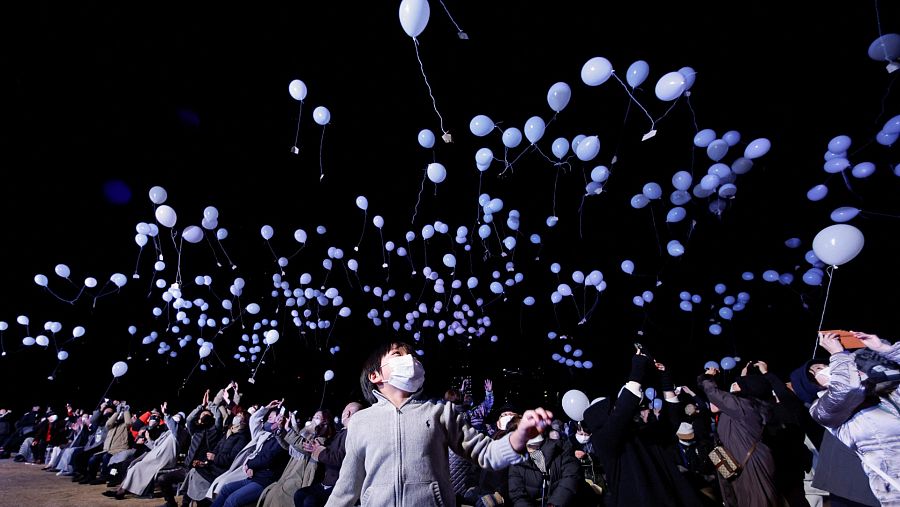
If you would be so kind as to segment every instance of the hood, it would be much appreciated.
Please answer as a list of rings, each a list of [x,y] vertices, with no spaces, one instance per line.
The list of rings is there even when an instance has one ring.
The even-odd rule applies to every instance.
[[[607,398],[589,406],[584,412],[581,424],[585,431],[592,434],[603,428],[609,419],[611,408],[611,400]]]
[[[815,364],[829,364],[828,359],[813,359],[808,361],[802,366],[791,372],[790,377],[791,384],[794,392],[802,402],[808,405],[812,404],[817,398],[817,393],[824,388],[811,380],[807,373],[810,367]]]

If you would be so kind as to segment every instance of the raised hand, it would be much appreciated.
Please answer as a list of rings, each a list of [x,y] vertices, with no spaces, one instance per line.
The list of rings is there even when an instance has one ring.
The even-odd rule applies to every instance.
[[[486,392],[492,392],[492,380],[488,379],[485,379],[484,384],[484,388]]]
[[[839,335],[836,333],[823,333],[819,332],[819,345],[831,354],[839,353],[844,350],[844,348],[839,339]]]
[[[766,362],[762,361],[758,361],[753,364],[760,370],[760,371],[763,375],[764,374],[768,373],[768,366]]]
[[[864,343],[866,347],[880,353],[888,352],[891,348],[891,346],[883,343],[877,335],[861,332],[851,331],[854,335]]]

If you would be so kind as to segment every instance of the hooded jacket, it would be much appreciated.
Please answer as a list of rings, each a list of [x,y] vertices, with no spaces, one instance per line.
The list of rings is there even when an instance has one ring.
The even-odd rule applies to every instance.
[[[348,422],[344,458],[337,481],[326,507],[351,506],[359,499],[362,507],[373,506],[419,507],[428,506],[456,506],[455,496],[450,481],[448,448],[474,461],[483,468],[503,468],[523,461],[524,457],[513,449],[507,437],[494,441],[470,427],[465,416],[450,404],[442,404],[410,398],[399,409],[377,391],[373,391],[378,403],[356,413]]]

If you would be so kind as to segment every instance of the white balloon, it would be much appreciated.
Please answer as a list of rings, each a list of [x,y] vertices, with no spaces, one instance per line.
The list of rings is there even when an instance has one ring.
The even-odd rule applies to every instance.
[[[494,123],[490,118],[485,115],[477,115],[472,118],[469,125],[471,133],[478,137],[483,137],[492,131],[494,127]]]
[[[148,237],[144,234],[135,234],[135,242],[138,246],[142,248],[146,245],[148,241]]]
[[[431,130],[427,129],[422,129],[419,133],[417,137],[418,143],[424,148],[429,149],[433,147],[435,142],[435,135]]]
[[[331,114],[328,108],[324,106],[320,106],[314,109],[313,114],[314,121],[318,124],[323,126],[330,123]]]
[[[590,406],[590,402],[587,396],[582,391],[573,389],[568,391],[563,395],[562,406],[567,415],[574,421],[582,421],[584,411]]]
[[[583,161],[590,161],[598,155],[600,150],[600,141],[598,136],[588,136],[581,140],[578,144],[575,150],[576,156]]]
[[[156,209],[155,214],[156,219],[159,224],[167,227],[172,228],[177,221],[177,215],[174,209],[167,205],[161,205]]]
[[[42,287],[47,287],[48,283],[48,279],[46,275],[40,274],[38,274],[34,276],[34,280],[36,284]]]
[[[415,38],[423,31],[429,21],[430,13],[430,7],[427,0],[402,0],[399,10],[399,17],[402,28],[409,36]]]
[[[59,361],[64,361],[68,359],[69,355],[67,351],[62,350],[57,353],[57,357]]]
[[[270,226],[268,225],[264,225],[261,229],[260,231],[261,235],[264,239],[268,241],[269,240],[273,237],[274,233],[274,229]]]
[[[35,338],[35,342],[40,346],[45,347],[49,345],[49,339],[47,336],[43,335],[39,335]]]
[[[117,287],[121,288],[127,283],[127,279],[124,274],[119,273],[115,273],[109,278]]]
[[[55,267],[55,273],[59,276],[63,278],[68,278],[70,274],[70,269],[67,265],[63,264],[57,264]]]
[[[597,86],[607,81],[612,74],[613,70],[611,63],[605,57],[595,57],[588,60],[583,66],[581,70],[581,77],[584,83],[590,86]]]
[[[813,250],[817,258],[826,264],[837,266],[844,264],[857,256],[864,246],[864,237],[861,231],[855,227],[847,224],[836,224],[825,228],[816,235],[813,241]]]
[[[72,329],[73,337],[77,338],[83,336],[85,333],[85,328],[81,326],[78,326]]]
[[[427,167],[427,175],[428,179],[434,183],[438,184],[442,182],[446,179],[447,173],[446,169],[443,164],[437,163],[430,163]]]
[[[113,376],[117,378],[123,376],[127,372],[128,368],[128,364],[123,361],[117,361],[112,367],[112,372]]]
[[[259,305],[255,303],[250,303],[252,304],[247,305],[246,310],[248,313],[253,314],[258,314],[260,310],[260,306]]]
[[[92,288],[96,287],[97,283],[96,279],[92,277],[87,277],[84,281],[84,283],[85,287]]]
[[[163,187],[159,186],[153,186],[149,192],[149,197],[151,201],[155,204],[159,205],[164,203],[167,199],[167,192]]]
[[[559,112],[565,108],[571,99],[571,90],[568,84],[561,82],[557,82],[548,90],[547,101],[549,105],[554,111]]]
[[[326,382],[331,381],[334,377],[334,372],[331,370],[326,370],[326,371],[323,376],[323,377]]]
[[[182,231],[182,236],[184,240],[194,244],[199,243],[203,238],[203,231],[200,227],[194,226],[189,226]]]
[[[656,95],[660,100],[667,101],[671,101],[676,99],[685,91],[686,83],[685,77],[680,72],[671,72],[664,75],[657,83],[655,90]]]
[[[289,92],[291,96],[294,100],[301,101],[305,99],[307,95],[308,90],[306,84],[302,80],[296,79],[290,82],[289,87]]]

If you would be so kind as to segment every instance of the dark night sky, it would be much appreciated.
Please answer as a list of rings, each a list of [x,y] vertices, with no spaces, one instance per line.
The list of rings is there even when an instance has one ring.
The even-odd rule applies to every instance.
[[[430,391],[442,392],[447,378],[468,362],[477,379],[514,367],[525,373],[498,381],[498,391],[547,389],[551,406],[570,387],[601,396],[622,382],[632,341],[640,340],[684,381],[690,381],[704,361],[730,355],[766,359],[783,375],[810,356],[826,290],[801,282],[812,239],[838,206],[856,206],[865,212],[851,222],[866,234],[866,246],[857,258],[835,272],[824,326],[867,330],[896,338],[898,227],[898,207],[897,150],[873,142],[884,122],[898,113],[896,77],[866,54],[880,33],[900,32],[897,2],[848,2],[837,10],[755,2],[648,5],[630,2],[444,2],[470,40],[461,40],[439,2],[432,2],[430,22],[419,38],[419,55],[443,121],[455,141],[427,151],[415,142],[421,128],[441,131],[411,40],[399,26],[396,1],[237,7],[65,5],[34,2],[5,8],[2,150],[5,182],[0,188],[2,251],[0,319],[9,322],[0,372],[4,389],[0,405],[71,399],[90,406],[110,383],[110,365],[131,355],[131,369],[111,391],[147,404],[180,396],[186,407],[204,388],[250,377],[249,367],[232,359],[242,333],[230,326],[216,341],[217,358],[206,372],[195,370],[185,391],[177,390],[198,361],[196,342],[178,350],[177,334],[150,313],[163,292],[151,286],[153,251],[148,244],[138,263],[135,224],[154,220],[149,187],[163,185],[179,217],[175,230],[199,223],[204,207],[214,205],[230,237],[222,243],[237,267],[217,267],[209,244],[187,245],[182,250],[182,279],[211,275],[213,290],[185,286],[185,298],[210,301],[209,317],[224,317],[219,301],[237,275],[248,281],[241,304],[259,303],[264,311],[243,323],[277,317],[281,336],[250,389],[254,401],[286,395],[292,403],[313,407],[322,395],[322,371],[337,373],[326,394],[336,405],[359,394],[355,385],[360,359],[376,339],[412,337],[366,319],[369,309],[394,311],[390,323],[414,308],[400,297],[405,291],[431,305],[436,296],[420,275],[425,262],[452,281],[439,259],[453,247],[458,260],[457,278],[479,277],[478,288],[460,292],[471,306],[476,296],[492,322],[484,337],[436,339],[436,329],[422,330]],[[707,211],[709,199],[692,198],[684,223],[665,224],[672,173],[687,169],[699,180],[712,162],[691,140],[704,128],[740,131],[742,140],[721,160],[730,164],[753,138],[769,138],[773,149],[737,180],[738,192],[720,217]],[[500,132],[478,139],[467,128],[473,115],[486,114],[505,129],[536,115],[550,121],[546,92],[557,80],[570,84],[573,98],[537,144],[548,156],[553,138],[598,134],[602,149],[595,160],[558,168],[533,151],[524,155],[504,175]],[[271,245],[278,256],[291,256],[299,246],[291,235],[299,227],[309,232],[309,245],[284,268],[292,289],[303,271],[313,274],[314,286],[337,287],[353,315],[336,323],[328,345],[341,345],[338,355],[319,350],[330,330],[299,334],[270,293],[276,265],[258,230],[266,223],[276,229]],[[661,75],[688,65],[698,72],[689,100],[682,96],[658,124],[656,138],[640,142],[650,123],[614,78],[593,89],[578,77],[585,60],[606,56],[622,79],[633,60],[647,60],[651,75],[634,94],[656,119],[673,104],[656,99],[652,89]],[[474,227],[480,190],[506,201],[497,221],[503,238],[509,209],[522,212],[516,252],[502,259],[496,233],[486,251],[476,235],[470,257],[451,239],[458,226]],[[560,282],[548,266],[562,263],[561,277],[570,284],[572,270],[602,270],[608,286],[587,323],[577,324],[597,292],[552,306],[549,295]],[[52,272],[66,262],[78,287],[89,274],[103,283],[115,271],[130,277],[117,294],[63,304],[32,282],[36,273],[48,275],[51,289],[69,298],[79,290]],[[424,248],[420,236],[410,247],[419,275],[411,278],[408,260],[392,255],[389,280],[382,267],[381,241],[370,219],[384,216],[384,239],[405,245],[404,234],[440,219],[450,226],[450,236],[437,234]],[[71,357],[56,370],[55,351],[20,345],[26,330],[14,322],[17,315],[29,315],[34,336],[48,320],[62,323],[61,342],[80,324],[89,332],[65,347]],[[841,133],[853,138],[849,161],[876,163],[876,173],[864,180],[827,174],[821,168],[828,141]],[[382,306],[337,264],[325,284],[321,263],[330,245],[359,260],[362,284],[396,289],[399,296]],[[712,289],[726,283],[729,296],[745,290],[752,299],[716,337],[706,331],[722,299]],[[552,363],[550,354],[563,352],[563,342],[546,338],[550,330],[565,336],[595,365],[590,371]],[[291,155],[299,105],[286,92],[291,79],[303,79],[310,89],[300,116],[300,155]],[[487,289],[495,269],[505,281],[510,259],[525,279],[498,299]],[[604,193],[583,199],[585,179],[598,164],[612,167]],[[661,184],[664,198],[639,211],[628,200],[651,180]],[[412,225],[425,165],[443,162],[450,176],[437,187],[426,180]],[[180,355],[167,359],[140,339],[157,330]],[[162,238],[166,281],[176,278],[177,254],[169,237]],[[473,154],[486,145],[500,158],[479,178]],[[368,222],[359,254],[354,252],[364,218],[353,201],[358,194],[369,198]],[[690,314],[678,310],[679,293],[686,290],[705,299]],[[312,110],[321,104],[331,109],[332,121],[324,130],[312,120]],[[760,279],[767,268],[796,276],[789,286]],[[831,189],[824,201],[809,202],[805,191],[822,182]],[[686,255],[673,259],[664,251],[672,238],[685,244]],[[118,204],[104,190],[112,182],[131,192]],[[639,309],[630,300],[653,289],[655,301]],[[627,276],[618,267],[625,258],[636,262],[635,276]],[[555,197],[558,226],[546,228]],[[803,241],[797,250],[783,244],[793,236]],[[542,235],[541,248],[529,243],[531,233]],[[538,300],[532,308],[520,303],[528,295]],[[195,309],[189,331],[197,338]],[[512,161],[525,144],[508,152]]]

